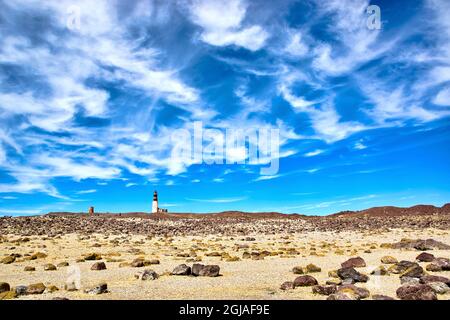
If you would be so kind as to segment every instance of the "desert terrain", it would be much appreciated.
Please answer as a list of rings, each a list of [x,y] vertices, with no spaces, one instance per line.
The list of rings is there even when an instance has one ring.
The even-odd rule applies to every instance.
[[[450,300],[450,268],[450,205],[440,208],[425,206],[398,210],[392,207],[370,209],[366,211],[341,213],[325,217],[309,217],[298,215],[283,215],[275,213],[251,214],[233,212],[211,215],[168,214],[164,215],[125,214],[97,214],[93,216],[57,213],[33,217],[0,217],[0,299],[7,299],[265,299],[369,300],[390,299],[417,300]]]

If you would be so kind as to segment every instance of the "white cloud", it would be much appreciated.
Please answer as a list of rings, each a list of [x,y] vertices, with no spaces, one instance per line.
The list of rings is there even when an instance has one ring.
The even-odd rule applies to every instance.
[[[436,96],[433,100],[433,103],[438,105],[449,106],[450,104],[450,88],[445,88],[441,90],[440,90]]]
[[[95,189],[91,189],[87,190],[82,190],[77,192],[77,194],[90,194],[95,193],[98,191]]]
[[[362,150],[367,148],[366,144],[365,146],[362,140],[359,141],[357,141],[354,145],[354,149],[358,150]]]
[[[317,149],[319,150],[316,150],[309,152],[303,155],[306,157],[312,157],[323,153],[325,151],[323,150]]]
[[[201,36],[201,40],[213,46],[225,46],[234,45],[245,48],[249,50],[254,51],[261,49],[270,35],[259,25],[247,26],[243,26],[243,22],[246,15],[247,5],[244,1],[238,0],[194,0],[189,8],[192,21],[203,29]]]

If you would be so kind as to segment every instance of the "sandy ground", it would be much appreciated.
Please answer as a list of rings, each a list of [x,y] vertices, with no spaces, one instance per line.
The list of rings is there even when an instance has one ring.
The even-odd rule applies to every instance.
[[[70,299],[326,299],[326,296],[314,295],[310,286],[287,291],[280,290],[280,285],[286,281],[293,281],[298,275],[293,274],[292,268],[313,263],[321,268],[322,272],[311,274],[323,285],[329,278],[328,271],[338,269],[341,263],[351,257],[360,256],[366,261],[367,267],[357,269],[366,274],[381,265],[380,258],[388,254],[400,260],[413,261],[420,252],[416,250],[385,249],[379,246],[383,243],[391,243],[399,241],[403,238],[416,239],[425,239],[430,238],[450,244],[450,230],[402,230],[394,229],[386,232],[313,232],[293,234],[276,234],[272,236],[253,234],[255,241],[245,241],[245,237],[221,237],[212,235],[205,237],[180,237],[166,238],[158,237],[148,238],[141,236],[92,235],[87,239],[75,234],[66,235],[59,238],[47,239],[37,236],[31,236],[29,242],[16,243],[12,241],[20,237],[13,235],[4,235],[9,241],[0,243],[0,257],[15,253],[23,255],[39,252],[47,253],[48,257],[29,261],[19,257],[13,264],[0,264],[0,282],[8,282],[12,287],[42,282],[47,286],[56,285],[60,291],[38,295],[21,296],[17,299],[51,299],[55,297],[66,297]],[[176,257],[182,253],[186,253],[201,259],[203,264],[218,264],[221,269],[221,276],[212,278],[207,277],[173,276],[169,274],[175,266],[184,263],[190,265],[194,262],[186,262],[187,257]],[[380,294],[396,297],[395,291],[400,285],[399,275],[393,274],[388,276],[370,275],[370,281],[358,286],[367,288],[371,294]],[[75,262],[81,257],[92,252],[101,254],[108,270],[95,271],[89,269],[96,261]],[[139,257],[160,260],[160,264],[141,268],[119,267],[120,262],[130,262]],[[64,284],[75,270],[79,270],[81,285],[80,291],[70,292],[64,290]],[[135,280],[134,274],[146,268],[152,269],[160,275],[159,279],[151,281]],[[109,293],[98,295],[84,294],[83,289],[92,287],[103,281],[108,284]],[[243,252],[262,251],[266,250],[274,254],[261,260],[242,259]],[[227,253],[231,256],[239,257],[240,261],[228,262],[220,257],[209,257],[205,255],[211,252]],[[61,267],[54,271],[44,271],[44,265],[48,263],[57,264],[64,261],[68,262],[70,267]],[[450,250],[431,250],[436,257],[450,258]],[[25,266],[32,266],[37,269],[33,272],[23,271]],[[450,277],[449,271],[431,273]],[[238,249],[235,244],[248,245],[248,249]],[[439,299],[450,299],[450,294],[439,295]],[[289,249],[295,249],[300,254],[294,255],[289,254]],[[107,258],[120,260],[116,262],[109,262]],[[424,268],[428,263],[420,263]],[[115,238],[119,242],[111,243]]]

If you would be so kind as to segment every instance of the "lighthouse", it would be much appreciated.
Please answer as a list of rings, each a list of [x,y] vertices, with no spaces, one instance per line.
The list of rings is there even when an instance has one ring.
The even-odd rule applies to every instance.
[[[158,196],[157,191],[154,191],[153,197],[152,208],[152,213],[158,213]]]

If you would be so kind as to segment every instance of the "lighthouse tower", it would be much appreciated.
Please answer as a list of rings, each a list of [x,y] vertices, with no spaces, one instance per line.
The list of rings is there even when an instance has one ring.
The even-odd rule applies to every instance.
[[[152,213],[158,213],[158,196],[157,191],[154,191],[153,197],[152,208]]]

